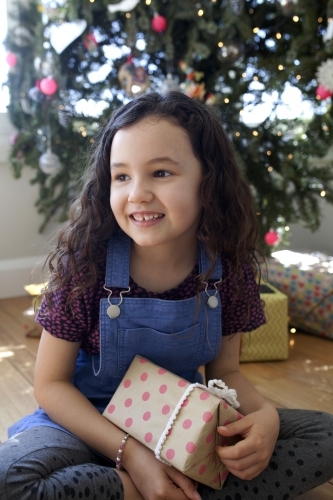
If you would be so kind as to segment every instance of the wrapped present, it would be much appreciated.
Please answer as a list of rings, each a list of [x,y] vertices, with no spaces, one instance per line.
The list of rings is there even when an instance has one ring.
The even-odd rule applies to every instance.
[[[276,360],[284,360],[288,358],[289,349],[288,326],[288,297],[272,285],[268,283],[260,285],[260,294],[265,304],[265,312],[267,323],[261,326],[254,331],[242,335],[240,358],[241,362],[263,361]]]
[[[41,302],[42,298],[41,292],[46,285],[45,282],[41,284],[35,284],[25,285],[24,288],[32,297],[32,305],[27,309],[23,311],[24,321],[23,326],[23,330],[26,337],[40,338],[42,333],[43,327],[35,322],[35,315],[38,308]]]
[[[21,322],[22,326],[22,330],[23,334],[27,337],[38,338],[40,338],[42,333],[43,327],[37,323],[36,324],[35,318],[35,314],[32,306],[24,311],[23,312],[23,318]]]
[[[285,250],[272,253],[272,258],[267,260],[268,276],[268,281],[289,296],[289,309],[290,323],[295,326],[309,333],[328,338],[333,339],[333,258],[318,252],[306,254]]]
[[[216,445],[226,446],[234,444],[241,438],[237,437],[226,438],[217,433],[217,427],[239,419],[243,416],[226,401],[239,408],[236,392],[224,386],[222,381],[209,381],[209,387],[196,383],[192,385],[187,381],[139,356],[136,356],[125,375],[122,382],[103,413],[105,417],[153,451],[158,459],[176,468],[192,479],[216,489],[221,489],[228,474],[226,467],[221,461],[215,450]]]

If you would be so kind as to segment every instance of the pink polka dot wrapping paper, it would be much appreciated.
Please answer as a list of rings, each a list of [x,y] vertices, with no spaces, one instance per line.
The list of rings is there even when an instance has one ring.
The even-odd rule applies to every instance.
[[[299,254],[290,251],[287,257],[296,259],[298,255],[300,256],[297,264],[283,262],[284,255],[280,252],[276,252],[277,258],[267,259],[268,281],[289,297],[289,310],[290,322],[292,325],[312,334],[328,338],[333,339],[333,258],[320,253],[308,254]],[[281,263],[279,259],[283,259]]]
[[[243,417],[242,415],[224,401],[200,387],[189,388],[191,384],[166,370],[141,357],[136,356],[103,414],[106,418],[153,451],[157,446],[160,450],[160,458],[182,472],[189,477],[215,489],[221,489],[228,474],[226,467],[220,460],[215,450],[216,445],[226,446],[235,444],[239,438],[224,438],[217,433],[217,426],[224,425]],[[176,409],[177,413],[169,431],[170,418]],[[191,391],[184,399],[185,390]]]

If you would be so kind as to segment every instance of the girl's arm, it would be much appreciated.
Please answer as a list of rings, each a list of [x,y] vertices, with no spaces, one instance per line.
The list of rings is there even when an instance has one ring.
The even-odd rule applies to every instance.
[[[120,443],[125,433],[114,427],[112,434],[113,439],[106,439],[110,431],[110,424],[95,408],[82,393],[73,386],[72,379],[81,342],[70,342],[54,337],[44,330],[42,334],[37,356],[34,381],[35,397],[38,403],[49,416],[53,420],[71,432],[97,451],[110,459],[115,460]]]
[[[120,444],[125,433],[102,416],[83,394],[71,383],[80,346],[80,342],[71,342],[51,336],[47,331],[43,330],[36,361],[35,376],[35,397],[38,403],[53,421],[67,429],[93,449],[115,462]],[[168,497],[173,500],[200,500],[193,482],[177,470],[164,464],[156,459],[153,452],[132,438],[127,441],[122,458],[122,463],[128,474],[124,471],[118,471],[125,489],[125,500],[146,500],[164,498]]]
[[[239,410],[245,417],[228,425],[219,428],[219,433],[224,436],[230,436],[240,434],[244,439],[233,446],[227,447],[218,447],[218,453],[221,459],[232,473],[239,478],[249,480],[257,476],[268,465],[278,436],[280,424],[278,414],[274,406],[258,393],[250,383],[239,371],[239,360],[241,333],[223,337],[219,356],[206,366],[206,379],[222,379],[229,388],[237,389],[237,398],[241,405]]]

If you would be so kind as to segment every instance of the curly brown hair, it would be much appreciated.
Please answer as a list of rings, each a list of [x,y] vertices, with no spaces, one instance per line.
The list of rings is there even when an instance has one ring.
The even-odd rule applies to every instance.
[[[214,112],[205,105],[179,92],[169,92],[165,96],[155,92],[151,92],[136,98],[116,110],[95,141],[91,151],[89,166],[83,176],[81,194],[71,207],[68,222],[59,233],[57,246],[49,256],[47,261],[51,277],[45,295],[50,294],[68,282],[73,274],[77,279],[77,288],[70,293],[72,298],[82,293],[84,289],[93,285],[97,279],[96,252],[106,247],[106,243],[118,226],[110,207],[110,152],[113,139],[118,130],[129,127],[150,116],[166,119],[181,127],[187,132],[195,155],[202,165],[201,203],[203,208],[197,231],[198,239],[203,242],[211,263],[211,271],[219,253],[229,258],[232,263],[233,283],[240,294],[244,277],[244,262],[249,265],[256,276],[260,273],[257,257],[258,228],[252,195],[249,186],[242,177],[234,156],[232,144],[226,132]],[[209,271],[203,278],[209,278]]]

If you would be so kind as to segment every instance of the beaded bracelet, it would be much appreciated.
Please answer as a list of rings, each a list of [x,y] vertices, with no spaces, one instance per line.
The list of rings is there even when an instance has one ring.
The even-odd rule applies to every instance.
[[[120,445],[116,459],[116,469],[121,470],[123,470],[123,468],[121,464],[122,456],[122,454],[128,438],[130,437],[130,434],[126,434],[122,440]]]

